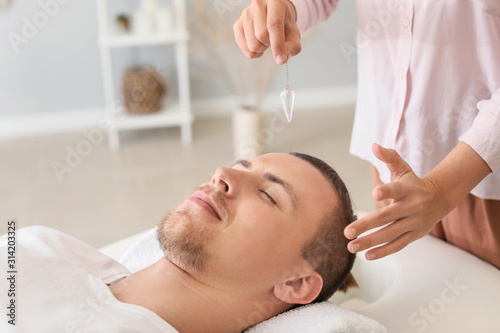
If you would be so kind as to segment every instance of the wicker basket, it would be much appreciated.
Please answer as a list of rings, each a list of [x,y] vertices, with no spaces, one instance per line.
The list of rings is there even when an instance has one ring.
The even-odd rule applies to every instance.
[[[166,86],[160,74],[154,68],[148,67],[134,67],[125,71],[123,76],[122,89],[124,100],[126,110],[130,113],[137,114],[146,114],[159,111],[162,107],[163,97],[167,91]]]

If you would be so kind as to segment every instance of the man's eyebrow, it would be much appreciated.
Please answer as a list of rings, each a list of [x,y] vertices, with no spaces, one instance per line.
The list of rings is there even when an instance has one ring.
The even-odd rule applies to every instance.
[[[231,167],[233,167],[237,165],[240,165],[244,167],[245,168],[250,169],[252,165],[252,163],[248,160],[244,159],[240,159],[233,163]]]

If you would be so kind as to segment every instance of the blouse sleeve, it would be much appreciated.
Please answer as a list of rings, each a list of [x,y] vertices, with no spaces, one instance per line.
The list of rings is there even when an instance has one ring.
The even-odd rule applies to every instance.
[[[466,143],[478,153],[485,161],[489,166],[493,172],[500,166],[500,87],[492,95],[490,99],[478,102],[477,107],[479,111],[470,129],[469,129],[458,139]]]
[[[304,34],[311,28],[320,23],[328,19],[328,18],[335,10],[337,8],[338,0],[290,0],[294,5],[296,9],[297,13],[297,24],[301,33]]]

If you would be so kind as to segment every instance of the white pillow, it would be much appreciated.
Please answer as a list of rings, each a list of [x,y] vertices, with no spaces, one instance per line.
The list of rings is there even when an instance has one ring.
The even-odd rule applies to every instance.
[[[409,245],[400,252],[375,261],[367,261],[364,257],[364,253],[359,253],[352,272],[361,288],[352,289],[346,294],[336,293],[330,301],[357,312],[373,318],[386,327],[389,332],[405,333],[482,332],[500,332],[500,270],[469,253],[439,239],[429,235]]]

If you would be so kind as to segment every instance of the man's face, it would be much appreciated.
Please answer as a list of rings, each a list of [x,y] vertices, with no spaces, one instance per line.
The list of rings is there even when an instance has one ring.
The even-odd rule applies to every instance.
[[[337,195],[332,187],[318,170],[307,162],[295,156],[274,153],[260,156],[250,161],[239,161],[231,168],[221,168],[217,169],[210,183],[204,184],[193,192],[175,211],[168,214],[159,226],[158,236],[167,258],[188,272],[210,278],[222,284],[227,283],[237,286],[252,284],[256,286],[271,285],[302,262],[301,250],[304,244],[312,238],[325,215],[339,205]]]

